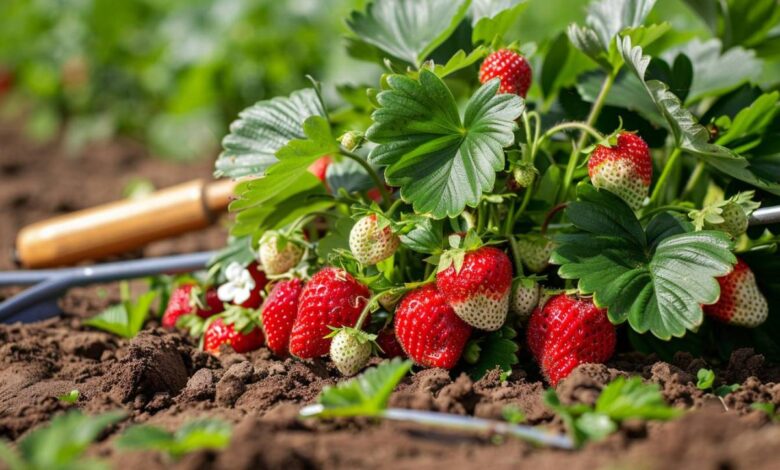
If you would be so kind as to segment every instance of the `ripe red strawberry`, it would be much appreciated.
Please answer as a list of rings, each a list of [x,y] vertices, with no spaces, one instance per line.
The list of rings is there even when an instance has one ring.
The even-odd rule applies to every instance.
[[[329,156],[325,156],[320,158],[313,163],[308,167],[308,171],[318,178],[321,182],[325,183],[327,169],[332,162],[331,158]]]
[[[220,346],[224,344],[231,346],[234,351],[238,353],[248,352],[257,349],[263,345],[264,340],[262,330],[253,324],[248,328],[244,329],[240,328],[235,324],[231,324],[221,317],[217,317],[207,325],[203,338],[203,350],[215,355],[219,355]]]
[[[403,349],[395,336],[395,332],[391,326],[380,331],[377,336],[376,342],[381,350],[381,355],[386,358],[405,357],[406,355]]]
[[[607,318],[606,311],[596,307],[590,299],[578,298],[561,294],[552,298],[541,308],[534,309],[527,327],[527,340],[528,346],[550,384],[554,386],[577,366],[584,363],[601,363],[609,359],[614,352],[616,343],[616,330]]]
[[[592,153],[588,165],[589,176],[594,186],[598,188],[603,188],[619,196],[631,207],[635,210],[639,209],[647,196],[652,177],[652,161],[647,144],[642,138],[635,134],[627,132],[622,132],[618,135],[616,147],[607,147],[599,144]]]
[[[506,49],[502,49],[488,55],[481,65],[479,75],[479,81],[483,84],[497,77],[500,78],[500,82],[499,93],[510,93],[518,95],[525,98],[532,81],[532,72],[528,61],[521,55],[511,50]]]
[[[178,287],[172,291],[165,311],[161,321],[163,327],[171,329],[175,327],[180,317],[190,314],[196,314],[202,318],[207,318],[223,311],[223,303],[219,300],[216,290],[212,288],[207,289],[205,295],[205,303],[202,308],[198,306],[200,292],[200,288],[193,284],[186,284]]]
[[[284,356],[289,353],[288,347],[293,324],[297,315],[299,299],[304,286],[304,282],[297,278],[280,282],[274,286],[263,306],[262,313],[262,322],[265,333],[268,348],[277,355]]]
[[[350,232],[349,243],[350,250],[357,260],[364,265],[374,265],[394,254],[400,242],[399,238],[393,233],[392,228],[389,224],[389,221],[378,218],[376,214],[369,214],[358,221],[352,228]]]
[[[427,284],[407,294],[397,307],[394,321],[395,335],[406,354],[417,364],[426,367],[438,367],[449,369],[456,365],[470,336],[472,328],[458,317],[434,284]]]
[[[304,359],[328,355],[331,339],[326,337],[333,331],[328,327],[354,326],[370,297],[370,292],[366,286],[356,280],[348,273],[342,269],[326,267],[313,276],[303,289],[299,301],[298,310],[291,334],[289,348],[291,354]]]
[[[768,318],[768,306],[767,301],[763,294],[759,291],[754,274],[746,263],[739,259],[732,272],[718,279],[721,291],[719,300],[713,305],[704,305],[704,311],[707,315],[729,324],[753,328],[761,324]]]
[[[441,294],[463,321],[476,328],[489,331],[498,330],[503,324],[508,312],[512,278],[512,266],[507,254],[494,247],[484,246],[475,250],[458,254],[456,249],[452,257],[463,256],[462,265],[458,266],[459,260],[451,259],[450,265],[436,274],[436,285]]]

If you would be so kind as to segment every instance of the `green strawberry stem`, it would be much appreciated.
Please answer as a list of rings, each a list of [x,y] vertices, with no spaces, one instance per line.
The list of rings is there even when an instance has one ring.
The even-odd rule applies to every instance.
[[[639,220],[645,220],[659,213],[668,211],[672,211],[686,213],[690,212],[693,208],[684,206],[671,204],[673,205],[666,205],[657,207],[650,210],[642,214]]]
[[[571,129],[579,129],[595,138],[597,140],[603,140],[604,136],[598,130],[583,122],[573,121],[571,122],[565,122],[552,127],[541,137],[542,141],[548,139],[558,132]]]
[[[578,166],[579,154],[586,143],[590,133],[583,131],[579,139],[573,149],[566,170],[559,195],[559,202],[566,199],[572,182],[575,170]],[[599,116],[607,96],[617,76],[619,69],[613,71],[606,76],[598,95],[593,104],[587,119],[585,125],[592,128]]]
[[[659,178],[652,192],[649,203],[647,207],[653,207],[658,203],[669,178],[676,166],[681,155],[681,150],[679,147],[674,149],[674,150],[669,157]]]
[[[698,161],[685,186],[682,194],[680,198],[683,200],[687,200],[690,198],[691,192],[695,189],[704,173],[705,165],[703,160]]]
[[[389,219],[392,217],[395,212],[403,203],[402,199],[397,199],[399,200],[394,201],[390,208],[385,212],[385,216]]]
[[[509,243],[515,267],[515,277],[524,276],[524,272],[520,255],[520,251],[516,240],[514,236],[510,235],[507,238]]]
[[[390,206],[392,198],[386,187],[384,182],[369,163],[358,155],[345,149],[346,148],[340,147],[340,153],[344,156],[351,159],[356,162],[368,173],[377,189],[378,189],[382,197],[384,205],[386,208]]]

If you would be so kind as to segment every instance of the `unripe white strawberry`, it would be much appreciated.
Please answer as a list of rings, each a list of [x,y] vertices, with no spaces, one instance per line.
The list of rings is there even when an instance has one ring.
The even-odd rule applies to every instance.
[[[376,214],[370,214],[360,219],[353,227],[350,233],[349,242],[350,249],[355,258],[363,265],[373,265],[393,255],[395,252],[400,242],[399,238],[393,232],[389,223],[383,226]]]
[[[549,264],[549,259],[554,247],[553,242],[548,238],[542,235],[532,234],[519,237],[517,243],[520,258],[523,264],[533,273],[539,273],[546,269]]]
[[[372,348],[371,341],[374,335],[369,335],[362,331],[350,328],[342,328],[333,336],[330,347],[330,357],[337,369],[345,376],[349,376],[354,375],[365,367],[371,355]]]
[[[260,261],[265,272],[269,275],[277,275],[286,273],[297,265],[300,261],[303,255],[303,248],[296,242],[276,232],[267,232],[260,241],[259,254]]]
[[[515,285],[510,306],[511,310],[517,315],[521,323],[526,323],[533,311],[539,303],[541,291],[541,287],[536,280],[528,278],[518,279]]]

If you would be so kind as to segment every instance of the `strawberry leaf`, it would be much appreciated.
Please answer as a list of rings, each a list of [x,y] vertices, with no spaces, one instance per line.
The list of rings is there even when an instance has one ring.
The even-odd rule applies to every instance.
[[[99,314],[84,321],[83,323],[88,326],[112,333],[118,336],[129,339],[135,337],[141,329],[149,313],[152,304],[158,293],[154,291],[149,291],[138,297],[135,301],[127,300],[115,305],[109,307]]]
[[[241,112],[238,119],[231,124],[229,133],[222,141],[223,150],[215,165],[215,176],[222,177],[261,176],[268,167],[277,162],[276,152],[291,140],[305,138],[303,123],[309,116],[325,116],[325,111],[315,89],[304,89],[292,93],[289,97],[281,97],[259,102]]]
[[[385,361],[377,366],[368,369],[358,377],[342,382],[335,386],[328,386],[324,388],[319,398],[319,402],[323,407],[318,416],[323,418],[334,417],[367,416],[379,416],[386,407],[390,394],[403,377],[408,373],[412,366],[410,361],[397,358],[391,361]]]
[[[368,161],[386,167],[385,176],[390,185],[401,187],[401,197],[412,204],[416,212],[429,214],[438,219],[457,216],[467,206],[477,206],[483,193],[491,190],[495,181],[495,173],[504,167],[504,148],[514,143],[514,121],[523,112],[524,103],[517,95],[505,94],[496,95],[500,83],[497,78],[479,88],[466,105],[464,117],[460,117],[454,97],[443,81],[432,72],[422,69],[418,80],[402,75],[392,75],[387,78],[389,89],[379,93],[378,98],[381,107],[372,116],[374,123],[367,132],[367,138],[379,145],[372,150]]]
[[[569,37],[574,46],[607,70],[611,70],[617,65],[616,61],[619,57],[611,57],[610,50],[618,34],[629,28],[642,25],[645,19],[654,5],[656,0],[600,0],[591,3],[588,8],[588,13],[586,19],[586,26],[570,25],[568,31]]]
[[[632,46],[631,38],[625,37],[618,44],[618,48],[630,70],[639,78],[647,92],[666,121],[666,126],[673,135],[676,146],[686,152],[698,157],[703,161],[726,175],[740,180],[774,194],[780,195],[780,182],[758,175],[753,171],[749,160],[726,147],[709,142],[710,136],[709,132],[683,104],[667,85],[657,80],[646,80],[645,76],[651,57],[644,55],[641,46]]]
[[[514,25],[519,16],[528,6],[527,0],[472,0],[469,12],[473,29],[472,34],[472,41],[475,45],[480,42],[489,43],[497,36],[501,37],[506,33],[508,29]]]
[[[486,374],[497,367],[504,373],[510,373],[513,365],[519,362],[517,355],[519,347],[515,341],[517,333],[512,327],[505,326],[500,329],[487,335],[479,344],[478,354],[478,358],[474,364],[468,368],[468,372],[473,380],[478,380]]]
[[[694,330],[701,324],[703,317],[701,305],[714,303],[719,297],[719,287],[715,278],[727,274],[736,260],[730,250],[731,244],[727,234],[716,231],[688,232],[690,228],[667,214],[656,216],[644,229],[627,205],[616,196],[606,191],[598,191],[590,185],[581,185],[578,192],[578,201],[571,203],[565,213],[579,231],[556,236],[557,247],[550,258],[553,263],[561,265],[558,274],[565,279],[578,279],[578,288],[582,293],[594,295],[594,302],[601,308],[607,308],[610,321],[617,324],[627,321],[638,333],[650,332],[661,339],[683,336],[687,330]]]
[[[174,433],[169,432],[161,428],[148,425],[138,425],[128,428],[115,442],[116,447],[127,450],[152,450],[164,452],[174,458],[178,458],[188,453],[200,450],[211,449],[220,449],[225,447],[229,444],[232,432],[231,424],[219,420],[207,419],[203,419],[188,422]]]
[[[264,177],[239,184],[236,189],[239,199],[230,203],[230,210],[238,213],[235,224],[231,232],[236,237],[251,235],[256,238],[265,231],[283,227],[299,217],[314,211],[326,209],[332,205],[332,200],[326,198],[326,189],[317,178],[305,169],[323,155],[338,151],[338,145],[332,135],[328,121],[320,116],[311,116],[303,122],[304,137],[299,139],[292,139],[279,148],[276,154],[278,161],[266,169]]]
[[[365,12],[353,11],[346,24],[359,38],[360,42],[377,47],[386,54],[418,67],[432,52],[450,36],[464,17],[470,2],[466,0],[383,0],[369,3]],[[358,45],[352,44],[353,49]]]

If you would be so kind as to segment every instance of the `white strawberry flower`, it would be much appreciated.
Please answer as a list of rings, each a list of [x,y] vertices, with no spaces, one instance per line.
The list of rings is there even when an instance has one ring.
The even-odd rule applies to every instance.
[[[232,302],[236,304],[241,304],[247,301],[250,297],[251,293],[256,286],[255,282],[248,270],[236,262],[232,262],[225,271],[225,276],[228,280],[218,288],[217,293],[219,299],[224,302]]]

